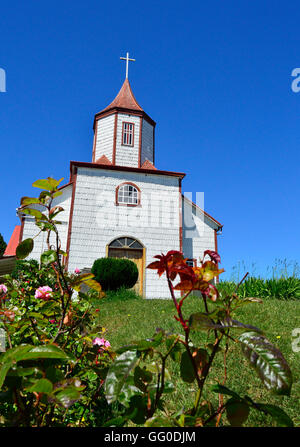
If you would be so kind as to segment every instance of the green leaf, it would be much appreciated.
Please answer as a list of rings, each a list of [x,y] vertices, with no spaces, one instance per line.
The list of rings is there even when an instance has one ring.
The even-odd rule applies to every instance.
[[[176,425],[168,418],[164,416],[154,416],[153,418],[147,419],[144,425],[146,426],[144,427],[175,427]]]
[[[183,352],[181,356],[180,369],[180,373],[182,380],[188,383],[192,383],[195,379],[195,374],[192,363],[188,354],[186,350],[185,352]]]
[[[250,409],[248,404],[246,402],[242,401],[238,401],[233,398],[230,398],[226,403],[226,415],[229,422],[231,426],[237,427],[238,426],[242,426],[245,421],[246,423],[247,417],[248,419]]]
[[[229,318],[231,317],[226,317],[225,319],[221,321],[221,326],[224,328],[232,329],[230,328],[236,329],[245,330],[245,329],[253,331],[260,333],[262,333],[262,330],[254,326],[247,324],[245,324],[236,320]]]
[[[63,407],[68,408],[75,403],[81,398],[80,392],[75,387],[71,386],[64,389],[55,394],[55,400],[57,400]]]
[[[56,262],[57,260],[57,255],[56,251],[52,250],[48,250],[44,252],[43,252],[41,256],[41,264],[45,266],[47,266],[51,264]]]
[[[74,357],[67,354],[60,348],[54,345],[49,344],[49,345],[34,346],[30,345],[20,345],[14,348],[9,349],[1,356],[0,361],[1,366],[0,369],[0,390],[4,382],[6,376],[11,367],[20,361],[28,360],[41,359],[59,359],[65,361],[74,361]]]
[[[262,334],[262,331],[254,326],[245,324],[227,317],[218,323],[215,323],[209,315],[205,313],[199,312],[190,316],[189,322],[191,330],[218,330],[231,329],[250,330],[255,331]]]
[[[29,238],[24,240],[17,246],[16,251],[16,258],[20,260],[24,259],[30,254],[33,249],[34,245],[34,242],[32,238]]]
[[[216,384],[211,387],[211,389],[212,391],[219,394],[228,395],[238,400],[242,398],[235,392],[231,390],[223,385],[219,384]]]
[[[33,385],[28,388],[27,387],[27,391],[32,392],[43,393],[47,393],[47,394],[51,393],[53,389],[53,385],[52,384],[48,379],[43,378],[38,380],[33,384]]]
[[[53,192],[57,188],[59,184],[63,179],[62,177],[59,181],[58,179],[58,181],[50,177],[46,178],[48,179],[41,179],[36,181],[31,185],[34,187],[35,187],[49,191]]]
[[[42,377],[42,375],[43,375],[41,370],[35,367],[30,367],[26,368],[20,367],[16,367],[18,368],[11,368],[11,369],[8,374],[10,376],[15,376],[19,377],[32,376],[32,375]]]
[[[129,375],[138,362],[138,358],[136,352],[132,351],[127,351],[116,357],[114,362],[109,369],[107,375],[105,383],[105,392],[106,398],[109,404],[117,400],[120,393]]]
[[[292,384],[292,375],[289,366],[282,353],[264,336],[253,332],[246,332],[240,335],[239,340],[242,346],[242,352],[256,371],[266,388],[277,394],[289,396]]]
[[[42,219],[43,217],[43,216],[42,212],[36,209],[32,208],[24,208],[23,210],[22,208],[22,213],[26,214],[31,215],[38,219]]]
[[[175,343],[176,338],[177,340],[177,335],[171,335],[173,336],[169,336],[166,340],[166,344],[167,350],[170,350],[171,346],[172,348],[170,352],[170,356],[173,361],[178,362],[180,361],[182,350],[182,346],[180,342]],[[172,347],[173,343],[175,345]]]
[[[39,198],[23,197],[22,196],[21,202],[21,206],[24,206],[34,204],[40,204],[40,200]]]
[[[282,409],[277,406],[269,404],[256,404],[256,408],[263,412],[268,414],[277,422],[279,426],[289,427],[293,427],[294,425],[293,421],[291,419]]]
[[[55,225],[52,224],[48,222],[40,221],[36,221],[36,225],[43,231],[52,230],[50,231],[55,231]]]

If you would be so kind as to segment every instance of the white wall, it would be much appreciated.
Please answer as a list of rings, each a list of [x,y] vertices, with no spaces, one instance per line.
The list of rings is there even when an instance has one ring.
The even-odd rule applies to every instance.
[[[116,147],[116,157],[115,164],[118,166],[125,166],[138,167],[139,150],[140,130],[140,117],[127,114],[118,114],[117,126]],[[122,146],[122,122],[129,122],[134,124],[134,146]]]
[[[78,168],[70,248],[69,268],[71,272],[77,267],[81,269],[91,267],[95,259],[106,256],[106,245],[116,238],[123,236],[130,236],[139,240],[146,248],[146,265],[154,261],[153,256],[171,250],[179,250],[180,246],[179,235],[179,197],[178,178],[174,177],[128,172],[120,172],[102,169]],[[141,189],[141,207],[115,206],[115,193],[117,185],[127,181],[135,183]],[[144,281],[144,295],[148,298],[170,298],[165,277],[159,279],[156,271],[146,269],[146,281]]]
[[[96,143],[95,152],[95,162],[103,155],[107,155],[106,156],[112,163],[113,149],[114,129],[115,115],[113,114],[98,120],[96,125],[97,125]]]
[[[185,257],[190,258],[196,258],[199,264],[199,258],[203,258],[203,252],[208,249],[211,250],[215,250],[215,233],[214,229],[217,229],[217,225],[200,210],[194,206],[188,201],[184,199],[183,202],[183,252]]]

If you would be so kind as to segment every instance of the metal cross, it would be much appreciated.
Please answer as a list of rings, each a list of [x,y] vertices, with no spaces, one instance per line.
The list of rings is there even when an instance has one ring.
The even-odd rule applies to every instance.
[[[126,56],[127,57],[120,57],[121,60],[126,60],[126,79],[128,79],[128,69],[129,61],[135,61],[135,59],[133,59],[129,58],[129,54],[127,51]]]

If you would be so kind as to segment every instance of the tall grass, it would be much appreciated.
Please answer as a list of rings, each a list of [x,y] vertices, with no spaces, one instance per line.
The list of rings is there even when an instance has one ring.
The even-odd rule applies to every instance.
[[[229,281],[237,283],[240,281],[246,272],[250,272],[249,273],[251,277],[269,279],[292,278],[300,278],[300,264],[296,261],[289,261],[286,259],[282,259],[276,258],[272,267],[268,266],[265,270],[263,275],[259,273],[259,269],[256,263],[247,264],[245,261],[238,261],[236,265],[232,269]]]
[[[300,279],[295,277],[263,279],[261,278],[250,277],[244,281],[244,282],[238,289],[238,295],[242,297],[274,298],[282,300],[300,299]],[[229,294],[235,290],[238,284],[232,281],[221,281],[218,286],[219,291],[222,291]]]

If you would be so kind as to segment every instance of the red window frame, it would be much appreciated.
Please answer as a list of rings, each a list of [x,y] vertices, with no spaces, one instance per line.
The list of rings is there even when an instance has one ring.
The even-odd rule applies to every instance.
[[[141,193],[140,189],[136,184],[129,182],[124,182],[117,186],[116,191],[116,205],[127,206],[132,207],[141,206]],[[119,189],[126,185],[131,186],[135,188],[137,191],[137,203],[133,203],[119,202]]]
[[[122,124],[122,145],[124,146],[128,146],[133,147],[134,145],[134,131],[135,127],[134,123],[130,122],[123,121]],[[130,125],[130,129],[126,129],[125,127]],[[125,142],[124,140],[125,137]]]

